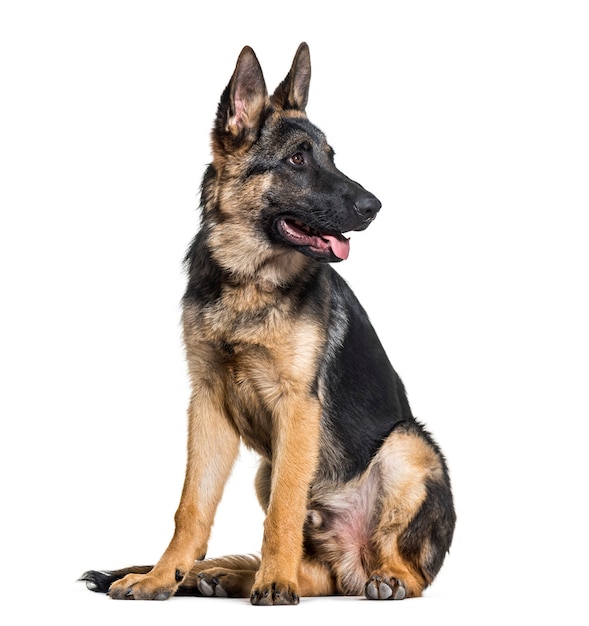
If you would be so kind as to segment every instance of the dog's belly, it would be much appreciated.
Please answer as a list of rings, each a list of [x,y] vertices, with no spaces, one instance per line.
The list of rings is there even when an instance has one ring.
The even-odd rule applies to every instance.
[[[369,473],[359,479],[328,491],[327,485],[320,487],[316,495],[312,495],[305,528],[305,547],[307,552],[314,557],[329,564],[338,585],[338,592],[353,595],[361,594],[369,573],[373,568],[375,551],[372,541],[374,535],[375,513],[379,477],[374,473]]]

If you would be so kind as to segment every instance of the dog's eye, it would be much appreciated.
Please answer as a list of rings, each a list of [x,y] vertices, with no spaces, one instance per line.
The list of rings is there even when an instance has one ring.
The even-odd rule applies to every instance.
[[[290,162],[298,166],[302,165],[305,163],[305,159],[302,153],[298,152],[296,153],[290,157]]]

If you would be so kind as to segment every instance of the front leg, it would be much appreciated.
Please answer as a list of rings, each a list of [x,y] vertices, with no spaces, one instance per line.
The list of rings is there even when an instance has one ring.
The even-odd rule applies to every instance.
[[[251,595],[252,605],[298,604],[300,592],[297,578],[303,555],[303,527],[307,511],[308,490],[318,464],[320,407],[318,399],[307,397],[294,398],[288,395],[277,405],[273,415],[275,431],[273,441],[271,491],[264,527],[261,566],[257,573]]]
[[[193,565],[195,560],[204,558],[215,513],[225,484],[239,449],[239,438],[224,414],[220,398],[216,398],[209,388],[194,390],[189,409],[188,457],[185,480],[180,503],[175,516],[175,532],[168,547],[158,562],[148,574],[130,574],[111,585],[108,593],[112,598],[121,599],[163,600],[174,594]]]

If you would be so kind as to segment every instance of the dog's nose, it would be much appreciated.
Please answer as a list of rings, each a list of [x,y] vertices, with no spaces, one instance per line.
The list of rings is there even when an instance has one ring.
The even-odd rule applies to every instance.
[[[381,208],[381,202],[373,195],[367,193],[356,200],[354,204],[354,208],[357,214],[365,220],[367,221],[373,219]]]

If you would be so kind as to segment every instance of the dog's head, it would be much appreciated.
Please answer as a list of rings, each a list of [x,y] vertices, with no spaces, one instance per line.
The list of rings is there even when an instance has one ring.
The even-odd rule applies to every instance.
[[[308,120],[305,113],[311,73],[308,44],[302,43],[298,49],[289,72],[273,94],[269,97],[260,65],[252,49],[246,46],[239,56],[234,73],[221,98],[212,134],[213,160],[212,169],[203,186],[205,218],[207,207],[214,207],[214,213],[209,216],[222,227],[215,238],[217,247],[231,243],[234,253],[239,249],[245,264],[255,254],[259,262],[271,254],[277,257],[299,253],[320,261],[334,262],[347,259],[350,244],[344,232],[366,229],[382,206],[377,198],[338,170],[334,163],[334,153],[322,132]],[[221,263],[228,259],[226,250],[221,256]]]

